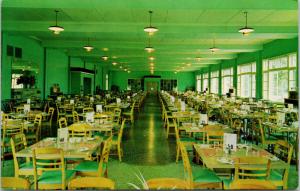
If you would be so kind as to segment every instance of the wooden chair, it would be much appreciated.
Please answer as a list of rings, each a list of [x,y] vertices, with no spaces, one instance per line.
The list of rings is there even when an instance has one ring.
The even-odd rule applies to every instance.
[[[113,123],[118,124],[120,124],[121,116],[121,109],[119,108],[115,108],[114,110],[113,119]]]
[[[56,102],[57,112],[57,123],[59,119],[63,117],[65,117],[66,113],[64,107],[62,107],[57,103]]]
[[[69,182],[75,175],[75,171],[71,170],[67,170],[65,169],[65,165],[64,154],[62,149],[52,148],[35,148],[33,151],[33,156],[34,178],[34,189],[60,189],[65,190]],[[51,160],[51,162],[48,161]]]
[[[42,123],[45,128],[46,128],[47,132],[48,134],[48,131],[51,136],[52,132],[52,124],[54,112],[55,109],[53,107],[49,107],[48,111],[48,115],[46,121],[42,121],[44,122]]]
[[[274,155],[276,156],[287,163],[288,165],[289,166],[284,169],[278,170],[271,170],[270,179],[268,180],[272,181],[272,183],[278,187],[282,187],[284,191],[288,189],[288,179],[290,164],[294,150],[293,145],[284,140],[279,140],[275,142],[274,151]]]
[[[181,151],[180,146],[180,144],[182,144],[186,147],[191,146],[196,142],[194,138],[188,137],[180,137],[179,131],[177,126],[176,119],[173,119],[173,123],[175,124],[175,128],[176,144],[176,163],[177,163],[180,156]]]
[[[73,119],[73,111],[75,111],[74,108],[74,104],[69,104],[65,104],[64,108],[65,106],[65,117],[67,120],[68,121],[74,120]],[[67,102],[69,103],[69,101]]]
[[[26,148],[27,146],[26,136],[23,134],[18,134],[13,137],[12,137],[10,141],[12,150],[14,165],[15,173],[15,177],[18,177],[23,175],[25,176],[34,175],[32,162],[30,162],[29,158],[26,158],[26,162],[24,163],[20,163],[19,164],[18,159],[16,156],[16,152]]]
[[[207,138],[207,143],[209,144],[217,142],[220,144],[218,145],[222,145],[223,143],[224,131],[213,130],[209,130],[206,132]]]
[[[64,117],[63,117],[58,120],[59,126],[59,128],[66,128],[68,126],[67,121],[68,120]]]
[[[74,124],[68,127],[69,133],[69,137],[90,137],[90,131],[88,130],[89,126],[86,124]]]
[[[184,145],[180,143],[180,147],[182,155],[184,170],[186,180],[190,186],[191,189],[222,189],[222,181],[216,174],[216,173],[209,169],[198,166],[192,168],[189,161],[188,154]]]
[[[166,119],[165,117],[167,127],[166,134],[167,134],[167,138],[170,136],[168,135],[175,134],[176,137],[175,126],[177,124],[176,119],[174,122],[174,118],[175,120],[176,118],[170,115],[166,114]],[[172,128],[174,132],[169,131],[171,130]]]
[[[30,183],[27,179],[16,177],[1,177],[1,188],[6,190],[11,189],[21,190],[21,189],[25,190],[29,190],[30,188]]]
[[[39,141],[41,136],[41,128],[42,120],[42,116],[41,114],[37,114],[35,117],[34,124],[32,128],[29,132],[25,134],[26,136],[27,141],[33,143],[35,143]]]
[[[277,140],[277,138],[271,136],[267,137],[266,138],[265,130],[262,125],[262,121],[259,119],[253,121],[253,125],[254,125],[258,126],[260,135],[261,142],[264,147],[271,145],[274,145]]]
[[[148,187],[148,189],[153,190],[165,189],[178,190],[183,190],[190,189],[190,185],[184,180],[176,178],[155,178],[153,179],[148,179],[146,183]]]
[[[78,164],[75,168],[76,171],[79,176],[88,176],[99,177],[103,176],[107,177],[108,175],[108,162],[110,150],[112,143],[112,137],[109,137],[104,143],[100,158],[99,162],[93,161],[83,161]]]
[[[77,123],[81,120],[79,120],[79,116],[77,112],[78,111],[73,111],[73,123]]]
[[[77,177],[79,178],[72,179],[69,183],[69,184],[68,188],[72,190],[81,189],[79,190],[90,189],[96,189],[100,190],[107,189],[114,190],[115,188],[115,182],[112,180],[107,178],[101,177]]]
[[[3,158],[6,156],[11,155],[11,150],[10,140],[12,137],[23,133],[23,125],[21,120],[16,120],[8,119],[10,120],[5,120],[3,124],[2,131],[1,149],[2,150],[1,155],[2,153],[1,157]]]
[[[117,148],[118,157],[120,162],[122,161],[123,152],[121,144],[122,142],[123,133],[126,121],[126,119],[123,119],[122,124],[117,136],[113,136],[112,142],[112,146],[116,146]]]
[[[262,180],[244,179],[240,179],[236,181],[233,181],[230,185],[229,189],[247,190],[275,190],[277,189],[275,185],[273,185],[271,181],[266,180]]]
[[[267,180],[269,178],[270,174],[270,167],[271,163],[270,159],[265,158],[261,157],[239,157],[241,158],[236,158],[234,163],[235,167],[235,171],[234,180],[243,179],[245,179],[247,177],[249,179],[263,179]]]
[[[84,108],[83,109],[83,114],[90,112],[94,112],[94,109],[91,107],[86,107]]]
[[[16,108],[16,113],[24,113],[24,106],[20,106]]]
[[[131,122],[131,124],[134,124],[134,109],[136,102],[133,102],[133,105],[132,103],[131,108],[129,112],[124,112],[123,114],[123,118]]]

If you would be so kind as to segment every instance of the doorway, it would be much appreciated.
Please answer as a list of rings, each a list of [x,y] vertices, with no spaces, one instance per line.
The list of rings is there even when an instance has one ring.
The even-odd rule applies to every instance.
[[[83,91],[84,95],[92,94],[91,93],[91,83],[92,85],[91,81],[92,82],[91,78],[84,77],[83,82],[83,87],[84,93]]]
[[[146,82],[147,92],[147,93],[156,94],[157,94],[158,88],[158,82]]]

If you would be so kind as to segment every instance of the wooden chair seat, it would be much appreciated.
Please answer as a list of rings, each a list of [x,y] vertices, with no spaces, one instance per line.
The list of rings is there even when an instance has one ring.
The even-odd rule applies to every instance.
[[[184,180],[176,178],[155,178],[147,181],[146,183],[149,189],[176,189],[174,190],[183,189],[189,189],[190,187],[188,183]]]
[[[115,189],[115,182],[110,179],[102,177],[79,177],[70,181],[68,188],[73,190],[75,189],[79,189],[81,190],[93,188],[94,189],[99,189],[103,190],[104,189],[108,189],[112,190]]]

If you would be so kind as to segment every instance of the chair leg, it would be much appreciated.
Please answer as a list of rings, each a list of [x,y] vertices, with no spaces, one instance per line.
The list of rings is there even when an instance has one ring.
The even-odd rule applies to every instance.
[[[121,146],[119,144],[117,149],[118,151],[118,157],[120,162],[122,162],[121,150]]]
[[[169,132],[169,126],[167,124],[167,138],[168,140]]]
[[[180,150],[179,146],[177,146],[176,158],[176,162],[177,164],[180,156]]]

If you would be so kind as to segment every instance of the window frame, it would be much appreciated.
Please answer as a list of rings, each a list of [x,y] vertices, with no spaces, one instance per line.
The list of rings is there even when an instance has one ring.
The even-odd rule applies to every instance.
[[[250,91],[251,91],[250,96],[251,97],[256,97],[256,64],[258,64],[254,61],[252,62],[246,63],[238,65],[237,68],[237,96],[241,97],[245,97],[246,96],[242,96],[241,87],[241,82],[242,76],[249,75],[251,76]],[[244,72],[242,70],[244,66],[244,69],[247,65],[248,66],[250,67],[250,71]],[[253,86],[254,83],[254,88]],[[255,72],[254,70],[255,68]]]
[[[298,61],[297,56],[297,52],[292,52],[290,53],[281,55],[269,58],[266,58],[262,60],[263,66],[262,73],[263,98],[271,101],[283,103],[284,101],[284,97],[280,99],[282,100],[276,99],[271,99],[270,96],[270,72],[283,71],[287,71],[287,76],[288,86],[287,90],[288,92],[291,91],[291,82],[294,81],[296,89],[297,87],[297,78],[295,75],[293,80],[290,79],[290,72],[292,71],[296,71],[296,76],[297,74],[297,63]],[[271,68],[270,70],[271,61],[282,59],[285,58],[286,58],[287,62],[287,65],[283,67]],[[295,62],[296,62],[294,66],[290,66],[292,62],[291,61],[291,57],[294,56],[296,57]],[[267,65],[267,69],[266,67]],[[266,74],[266,78],[265,76]]]
[[[233,80],[234,74],[233,67],[228,67],[230,68],[225,68],[221,70],[222,87],[222,94],[224,95],[228,92],[223,92],[225,86],[224,85],[224,78],[229,77],[230,77],[230,86],[233,87]],[[225,74],[224,75],[225,71],[230,71],[229,74]]]

